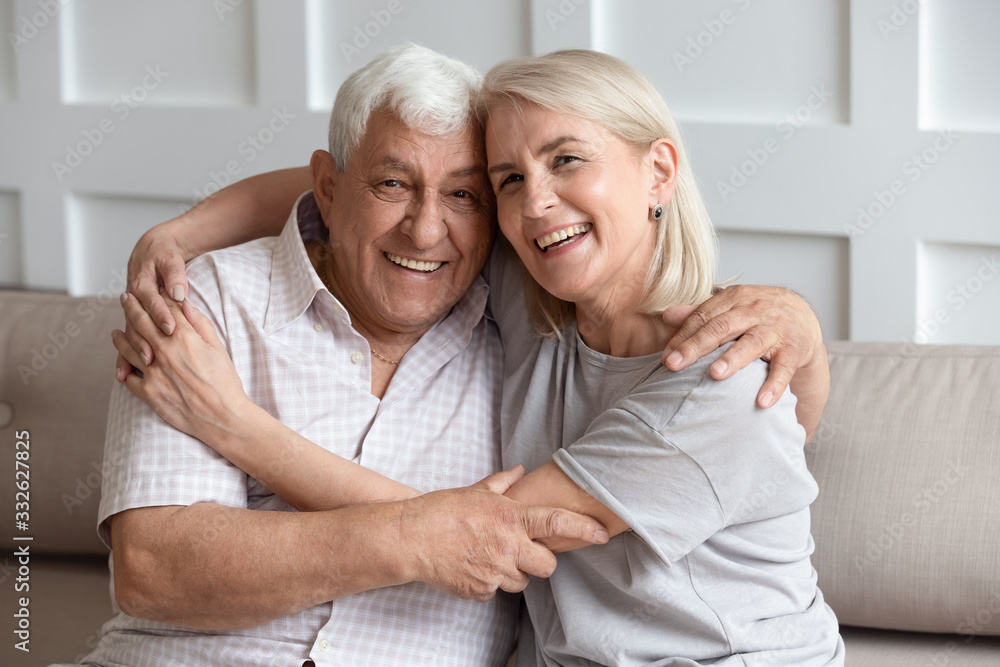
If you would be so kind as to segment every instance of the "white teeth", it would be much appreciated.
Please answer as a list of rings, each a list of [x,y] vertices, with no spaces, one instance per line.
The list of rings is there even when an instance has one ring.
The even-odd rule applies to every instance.
[[[404,258],[387,252],[383,254],[393,262],[403,267],[423,272],[433,272],[442,266],[443,262],[437,261],[418,261],[411,259]]]
[[[585,224],[575,225],[562,229],[556,231],[536,239],[536,244],[544,251],[554,244],[566,240],[571,237],[590,231],[592,227],[592,223],[583,223]]]

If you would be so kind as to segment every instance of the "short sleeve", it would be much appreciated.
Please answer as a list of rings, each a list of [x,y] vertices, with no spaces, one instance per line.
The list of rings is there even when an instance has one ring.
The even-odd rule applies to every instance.
[[[684,556],[724,526],[723,513],[710,481],[696,461],[625,409],[616,408],[604,412],[592,423],[583,437],[568,447],[556,451],[552,459],[583,490],[617,514],[668,565]]]
[[[102,494],[98,520],[99,537],[110,547],[111,541],[108,517],[132,508],[172,505],[189,505],[199,502],[210,502],[241,508],[247,507],[246,475],[208,446],[172,427],[162,419],[143,401],[130,393],[124,385],[116,382],[110,400],[103,467]],[[189,269],[190,298],[193,304],[210,318],[225,341],[225,332],[220,330],[218,289],[210,275],[210,267],[203,264],[194,270]]]
[[[684,556],[715,533],[730,525],[786,514],[807,507],[816,496],[816,485],[804,465],[804,432],[795,419],[795,398],[788,391],[776,405],[766,410],[756,407],[755,396],[766,376],[767,365],[759,361],[721,382],[708,376],[708,362],[700,365],[701,380],[682,389],[684,396],[677,409],[678,386],[686,383],[665,369],[655,372],[651,379],[602,414],[590,425],[583,438],[554,454],[554,460],[581,488],[615,512],[668,564]],[[763,488],[777,488],[765,503],[753,501]]]
[[[506,239],[500,236],[494,244],[483,273],[489,285],[488,315],[496,322],[504,348],[505,355],[512,355],[513,360],[520,360],[535,343],[538,337],[529,319],[525,299],[525,270],[514,250]]]

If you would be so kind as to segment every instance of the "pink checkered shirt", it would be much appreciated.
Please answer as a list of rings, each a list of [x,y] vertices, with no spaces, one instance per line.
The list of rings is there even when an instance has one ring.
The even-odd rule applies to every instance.
[[[311,193],[302,196],[281,235],[201,256],[187,267],[192,302],[212,319],[228,349],[250,397],[286,425],[337,454],[424,491],[468,485],[500,469],[499,422],[502,368],[501,349],[495,325],[484,317],[488,288],[479,277],[463,298],[405,355],[382,401],[370,394],[371,364],[368,342],[352,328],[348,314],[323,284],[308,260],[300,230],[323,228]],[[84,661],[105,665],[302,665],[307,659],[321,665],[503,665],[512,648],[518,602],[504,593],[487,603],[463,601],[418,583],[366,592],[320,605],[251,629],[208,633],[119,614],[104,626],[99,647]],[[110,543],[107,517],[130,508],[208,502],[263,511],[295,511],[266,488],[201,443],[170,427],[121,385],[115,386],[110,404],[99,532]]]

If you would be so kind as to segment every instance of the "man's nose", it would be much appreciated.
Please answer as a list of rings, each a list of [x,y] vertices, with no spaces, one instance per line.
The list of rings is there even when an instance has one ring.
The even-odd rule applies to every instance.
[[[444,211],[436,192],[424,192],[421,196],[414,199],[408,209],[406,218],[400,230],[410,238],[415,248],[425,250],[435,248],[448,234],[447,224],[443,218]]]
[[[541,218],[558,203],[558,198],[547,178],[531,178],[524,181],[524,198],[522,204],[522,214],[528,218]]]

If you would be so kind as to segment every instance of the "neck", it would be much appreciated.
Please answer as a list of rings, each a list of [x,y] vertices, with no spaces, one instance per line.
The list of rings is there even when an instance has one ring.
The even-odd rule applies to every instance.
[[[667,325],[660,315],[649,315],[638,310],[642,299],[641,289],[619,290],[592,301],[576,303],[577,326],[581,336],[587,345],[598,352],[616,357],[636,357],[662,352],[677,329]]]

